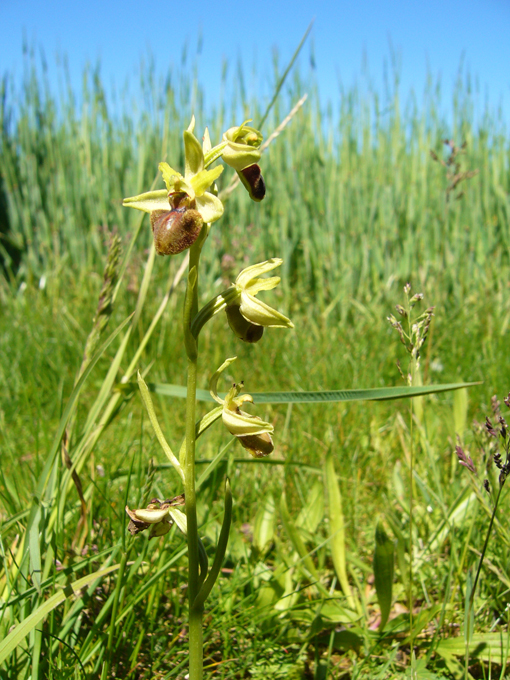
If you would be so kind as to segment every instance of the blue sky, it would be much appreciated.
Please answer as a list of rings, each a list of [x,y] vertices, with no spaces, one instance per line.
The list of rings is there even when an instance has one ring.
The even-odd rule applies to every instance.
[[[502,103],[506,119],[510,114],[510,0],[406,0],[309,1],[297,0],[290,2],[259,0],[250,3],[202,1],[145,3],[141,0],[69,2],[62,0],[0,0],[0,73],[9,72],[20,80],[23,71],[22,44],[25,36],[29,43],[43,48],[48,62],[50,83],[57,83],[56,56],[67,55],[73,84],[79,91],[84,65],[88,62],[95,64],[100,58],[102,75],[107,89],[114,83],[119,88],[139,70],[141,58],[151,53],[161,74],[169,64],[179,67],[183,45],[187,42],[191,56],[196,54],[199,35],[202,40],[199,68],[201,82],[206,85],[206,104],[218,104],[220,75],[223,59],[235,61],[241,56],[248,72],[255,61],[262,80],[271,73],[272,48],[278,46],[282,65],[288,61],[310,21],[315,18],[312,37],[316,66],[316,77],[323,100],[338,104],[339,78],[346,87],[362,79],[364,54],[374,86],[383,92],[384,60],[389,61],[391,44],[400,64],[401,92],[404,98],[413,87],[418,96],[422,93],[427,75],[440,76],[445,95],[451,92],[462,58],[465,69],[479,85],[481,110],[487,96],[493,108]],[[308,70],[310,49],[307,45],[301,58],[304,73]]]

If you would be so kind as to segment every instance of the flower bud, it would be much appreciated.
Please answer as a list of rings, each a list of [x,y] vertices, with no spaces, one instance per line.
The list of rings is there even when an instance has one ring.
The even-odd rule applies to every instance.
[[[150,218],[156,251],[160,255],[170,255],[177,254],[191,247],[198,237],[202,228],[203,222],[202,217],[198,211],[184,206],[167,211],[163,211],[157,210],[150,213]]]
[[[230,327],[236,336],[242,340],[249,343],[257,343],[262,337],[264,330],[263,326],[257,325],[250,322],[241,314],[239,305],[233,304],[227,306],[225,310],[226,312],[228,322]]]
[[[240,126],[231,128],[224,133],[223,140],[228,143],[223,151],[222,155],[224,162],[239,172],[245,168],[258,162],[261,155],[259,148],[263,138],[260,132],[255,129],[244,124]]]

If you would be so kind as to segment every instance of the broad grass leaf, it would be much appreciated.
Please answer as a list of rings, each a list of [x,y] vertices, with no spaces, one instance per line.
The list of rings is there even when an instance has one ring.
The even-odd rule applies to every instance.
[[[510,644],[507,633],[475,633],[469,643],[469,652],[471,660],[476,659],[486,662],[491,662],[506,667],[509,654]],[[447,661],[452,660],[456,657],[464,657],[466,649],[466,642],[464,636],[459,636],[440,640],[434,648],[435,652]]]
[[[300,512],[296,521],[297,526],[313,535],[324,516],[324,489],[323,485],[319,480],[315,480],[314,484],[310,488],[306,499],[306,503]]]
[[[377,523],[375,531],[375,548],[373,562],[374,579],[376,592],[381,614],[381,618],[379,630],[382,631],[388,619],[392,604],[392,600],[394,569],[394,547],[393,542],[387,534],[380,519]]]
[[[345,538],[345,532],[341,490],[338,483],[333,459],[333,455],[329,453],[326,458],[325,465],[325,484],[328,496],[329,526],[331,540],[330,542],[333,562],[336,574],[341,587],[348,600],[350,606],[354,607],[354,601],[348,581],[346,565]]]
[[[310,555],[305,545],[296,524],[292,520],[287,506],[285,494],[283,493],[280,500],[280,512],[283,525],[288,537],[310,575],[316,579],[320,578]]]
[[[456,435],[462,436],[467,427],[468,401],[468,389],[460,389],[455,392],[453,399],[454,431]]]
[[[273,541],[275,532],[276,516],[276,510],[274,498],[272,494],[268,494],[262,502],[256,513],[254,524],[253,537],[253,544],[259,551],[264,552],[269,544]]]

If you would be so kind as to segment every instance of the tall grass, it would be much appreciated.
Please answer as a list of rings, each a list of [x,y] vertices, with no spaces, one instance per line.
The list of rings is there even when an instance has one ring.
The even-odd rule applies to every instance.
[[[338,298],[364,300],[378,292],[393,277],[419,276],[421,286],[433,278],[458,302],[466,298],[466,282],[484,285],[508,267],[508,143],[502,123],[488,114],[475,122],[473,99],[460,81],[452,105],[450,125],[440,116],[445,106],[439,90],[429,87],[420,106],[411,98],[404,107],[395,88],[383,100],[375,93],[362,94],[356,88],[342,92],[338,112],[326,113],[313,82],[298,73],[285,89],[265,127],[270,132],[312,82],[307,104],[268,152],[266,167],[268,196],[255,228],[251,230],[247,199],[240,194],[231,198],[224,229],[239,234],[240,247],[247,247],[242,235],[249,232],[249,248],[256,256],[282,251],[286,269],[284,279],[309,291],[324,309]],[[19,90],[7,74],[3,80],[0,116],[3,191],[7,202],[7,231],[2,241],[5,262],[23,280],[66,268],[85,270],[100,266],[104,255],[103,230],[116,228],[124,235],[132,229],[131,217],[120,209],[120,198],[152,184],[155,158],[180,163],[179,131],[189,116],[191,100],[199,123],[209,125],[214,140],[223,126],[250,112],[256,121],[264,107],[259,101],[247,101],[242,78],[233,75],[229,105],[205,112],[200,84],[191,67],[158,81],[150,62],[141,73],[138,98],[122,100],[121,112],[112,113],[98,70],[86,70],[78,102],[68,83],[57,99],[34,61],[27,61],[25,78]],[[460,202],[445,209],[446,182],[442,168],[428,157],[431,149],[442,155],[444,138],[467,143],[465,168],[481,170]],[[235,247],[226,235],[209,258],[210,281],[219,275],[219,256]],[[22,257],[18,268],[5,253],[8,243]]]
[[[117,351],[118,338],[106,350],[80,390],[69,453],[79,472],[88,509],[86,540],[80,532],[81,506],[68,469],[57,464],[40,506],[39,531],[25,534],[29,513],[81,362],[101,286],[108,231],[119,230],[125,250],[136,229],[136,218],[120,208],[122,198],[149,187],[160,159],[181,166],[181,129],[188,124],[191,101],[200,127],[208,123],[214,141],[225,124],[239,122],[239,113],[261,118],[266,103],[246,101],[241,77],[224,84],[232,97],[217,110],[205,110],[199,82],[189,64],[159,83],[150,64],[142,72],[139,98],[114,101],[104,89],[98,71],[87,70],[79,99],[65,81],[59,98],[50,90],[42,70],[28,59],[26,77],[20,90],[8,74],[3,79],[0,115],[3,218],[0,336],[1,534],[0,627],[3,636],[64,588],[68,598],[39,623],[0,670],[1,679],[97,677],[106,652],[119,678],[180,678],[183,674],[184,543],[176,533],[169,541],[129,543],[123,525],[123,504],[138,506],[145,496],[171,497],[171,483],[135,390],[120,384],[180,263],[178,258],[149,261],[149,225],[144,222],[115,305],[109,333],[137,307],[139,315]],[[217,338],[214,321],[204,333],[200,386],[205,388],[211,367],[237,352],[248,390],[367,387],[398,382],[395,360],[402,355],[385,321],[408,278],[437,309],[422,362],[424,381],[486,380],[466,398],[428,397],[415,427],[414,599],[417,606],[417,651],[439,677],[457,677],[465,648],[453,635],[461,624],[466,570],[481,548],[490,510],[489,498],[466,482],[452,456],[456,433],[477,459],[480,435],[469,423],[484,418],[491,394],[508,392],[510,373],[506,362],[510,316],[508,243],[509,141],[504,127],[496,118],[473,119],[473,97],[460,82],[450,115],[443,119],[441,93],[431,87],[421,103],[401,104],[397,90],[383,98],[355,89],[341,93],[337,112],[328,111],[312,83],[308,102],[261,159],[269,195],[255,212],[241,193],[234,193],[204,255],[205,297],[245,264],[276,255],[283,256],[285,289],[278,307],[290,311],[298,332],[265,336],[266,351],[254,361],[256,348]],[[277,452],[270,464],[253,465],[233,446],[205,482],[199,520],[206,548],[215,543],[222,510],[218,503],[225,474],[232,478],[236,520],[220,585],[212,602],[207,648],[209,671],[223,677],[343,677],[401,677],[408,666],[408,620],[403,612],[386,640],[374,634],[378,611],[372,579],[375,519],[379,512],[397,544],[394,604],[406,606],[409,529],[406,485],[411,439],[402,404],[269,407],[263,417],[275,423]],[[472,651],[481,665],[506,664],[509,519],[500,513],[476,603],[477,619]],[[182,304],[182,289],[177,287],[137,363],[151,381],[183,384],[185,361],[172,329]],[[357,602],[355,615],[337,595],[327,494],[336,487],[330,471],[334,469],[345,529],[347,577]],[[428,155],[431,148],[442,158],[444,138],[468,143],[462,166],[480,173],[464,184],[465,197],[447,203],[445,170]],[[268,134],[314,80],[298,73],[285,88],[264,130]],[[160,423],[176,442],[184,430],[182,401],[154,397]],[[219,431],[200,444],[198,458],[208,462],[227,443]],[[71,596],[68,585],[106,565],[116,569]],[[102,394],[112,362],[117,355],[120,369]],[[38,554],[43,572],[38,583],[33,561]],[[21,544],[29,540],[30,563]]]

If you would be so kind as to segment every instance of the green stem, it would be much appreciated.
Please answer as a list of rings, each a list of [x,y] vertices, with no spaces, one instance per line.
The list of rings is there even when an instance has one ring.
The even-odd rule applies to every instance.
[[[500,483],[498,492],[491,517],[489,526],[482,551],[480,557],[474,582],[469,597],[467,609],[465,616],[465,627],[467,627],[465,637],[466,641],[465,662],[465,673],[464,677],[468,679],[469,651],[469,645],[472,633],[471,626],[471,614],[474,602],[474,598],[484,559],[491,533],[499,502],[504,484],[504,480],[503,483]]]
[[[409,515],[409,529],[410,533],[409,544],[410,557],[409,568],[409,606],[410,644],[411,662],[413,657],[414,643],[413,618],[413,513],[414,495],[413,491],[414,473],[414,457],[413,434],[413,401],[411,398],[410,413],[410,492]]]
[[[190,607],[189,620],[189,680],[201,680],[203,676],[203,608],[198,610]]]
[[[208,225],[204,225],[200,236],[190,250],[189,273],[184,312],[183,326],[185,344],[188,357],[188,365],[186,411],[186,445],[184,465],[185,508],[187,519],[187,534],[189,571],[188,576],[189,624],[189,680],[203,680],[203,640],[202,627],[203,609],[194,609],[192,605],[199,591],[199,547],[195,481],[196,401],[198,351],[196,339],[191,335],[191,321],[198,311],[198,272],[201,248],[208,234]]]
[[[202,611],[192,610],[192,605],[198,593],[199,585],[199,563],[198,530],[196,504],[195,479],[195,423],[197,360],[196,356],[188,359],[188,369],[186,415],[186,450],[184,470],[185,476],[185,508],[187,519],[187,534],[189,567],[188,580],[188,596],[190,616],[189,629],[189,662],[190,680],[201,680],[203,672],[202,623]]]
[[[409,498],[409,588],[408,595],[409,617],[410,649],[411,667],[413,663],[414,640],[413,623],[413,575],[413,520],[414,490],[413,486],[414,478],[414,456],[413,423],[413,401],[411,398],[410,403],[410,453],[409,476],[410,485]],[[411,316],[412,308],[409,301],[409,294],[406,290],[407,303],[408,337],[412,345],[412,327]],[[416,373],[416,358],[411,354],[410,367],[411,381],[413,385]]]
[[[195,482],[195,423],[197,360],[196,356],[188,359],[187,399],[186,408],[186,451],[184,471],[185,475],[185,507],[187,519],[187,535],[189,568],[188,579],[189,623],[189,680],[201,680],[203,675],[202,610],[193,610],[193,603],[198,593],[199,585],[199,553]]]
[[[201,330],[207,321],[220,312],[228,305],[232,303],[238,299],[240,294],[236,286],[232,285],[227,289],[214,298],[209,301],[192,320],[191,329],[192,335],[197,338]]]
[[[486,537],[484,545],[481,553],[479,562],[472,590],[470,594],[469,603],[470,610],[474,601],[474,597],[482,566],[484,558],[488,545],[493,525],[499,502],[503,487],[503,484],[500,484],[494,507]]]

